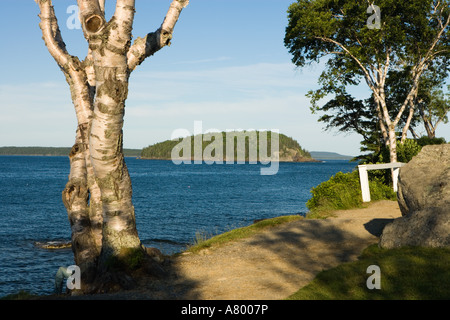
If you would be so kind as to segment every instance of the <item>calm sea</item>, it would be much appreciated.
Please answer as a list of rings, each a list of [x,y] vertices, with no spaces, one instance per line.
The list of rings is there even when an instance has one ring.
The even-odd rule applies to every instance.
[[[261,165],[246,164],[222,165],[217,164],[209,165],[175,165],[170,161],[144,160],[126,158],[133,185],[133,194],[138,232],[143,244],[153,246],[168,254],[180,251],[193,241],[197,232],[209,235],[252,224],[254,220],[294,214],[303,214],[307,211],[306,203],[310,196],[310,189],[326,180],[339,171],[350,172],[356,165],[347,161],[328,161],[320,163],[280,163],[278,174],[270,176],[260,175]],[[69,161],[67,157],[0,156],[0,296],[24,290],[37,294],[47,294],[53,291],[55,274],[59,267],[73,265],[72,249],[51,250],[41,249],[36,242],[70,241],[70,229],[66,212],[61,199],[61,193],[67,181],[69,170]]]

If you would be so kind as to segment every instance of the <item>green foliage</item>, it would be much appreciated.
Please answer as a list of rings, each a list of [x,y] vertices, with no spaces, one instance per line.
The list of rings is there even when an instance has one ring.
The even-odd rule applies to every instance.
[[[381,27],[377,29],[368,29],[368,1],[340,0],[297,0],[288,8],[288,24],[286,28],[284,43],[292,55],[292,61],[296,66],[301,67],[320,62],[326,57],[325,67],[318,81],[320,88],[308,92],[313,112],[325,112],[319,121],[327,123],[327,129],[334,127],[343,132],[353,131],[363,136],[364,140],[363,148],[378,148],[383,137],[377,124],[381,119],[388,128],[387,119],[381,118],[400,119],[395,129],[400,129],[405,126],[407,114],[401,106],[409,103],[405,99],[415,86],[413,81],[420,70],[419,91],[414,102],[425,101],[415,108],[424,115],[422,120],[435,127],[441,120],[447,121],[448,102],[439,88],[444,84],[450,70],[448,43],[450,38],[450,31],[448,27],[441,30],[450,12],[450,1],[416,0],[405,1],[389,0],[379,0],[375,3],[381,10]],[[347,93],[348,89],[358,85],[365,80],[372,90],[382,84],[383,93],[382,104],[386,106],[381,117],[374,99],[374,92],[363,100],[357,100]],[[378,79],[384,78],[379,71],[380,66],[386,66],[386,77],[381,83]],[[420,119],[417,114],[412,120],[413,127]],[[332,98],[323,106],[319,105],[324,99]],[[421,71],[421,65],[427,66]]]
[[[436,132],[436,128],[439,123],[448,123],[448,117],[447,115],[450,111],[450,85],[447,85],[447,92],[444,94],[444,89],[445,85],[443,85],[448,79],[448,72],[444,69],[441,76],[435,74],[436,72],[432,73],[428,80],[430,84],[428,87],[421,86],[419,89],[420,96],[418,100],[418,106],[419,112],[423,121],[429,137],[435,137]]]
[[[328,0],[297,0],[288,8],[288,24],[285,37],[285,45],[293,56],[293,62],[299,66],[303,66],[310,62],[316,62],[326,54],[332,54],[327,65],[337,82],[328,81],[323,83],[328,86],[336,88],[337,83],[349,84],[357,78],[362,76],[362,71],[353,57],[359,59],[363,65],[369,65],[373,63],[384,62],[387,52],[398,58],[390,63],[398,65],[400,69],[407,68],[419,60],[432,44],[433,36],[440,26],[434,22],[438,19],[445,19],[449,12],[448,1],[444,1],[440,4],[442,11],[438,12],[433,11],[433,0],[414,0],[408,1],[386,0],[380,0],[376,2],[382,12],[381,23],[381,28],[372,30],[367,27],[367,20],[369,16],[366,11],[368,7],[368,2],[347,0],[342,1]],[[437,43],[435,48],[437,56],[448,58],[448,51],[445,47],[448,40],[448,31],[441,42]],[[344,55],[344,50],[337,43],[344,44],[351,54]],[[449,68],[443,60],[443,68]],[[345,70],[340,75],[338,70]],[[404,61],[411,62],[407,66]]]
[[[406,139],[404,143],[397,142],[397,154],[398,162],[407,163],[415,156],[420,152],[423,146],[430,144],[438,144],[445,143],[445,139],[441,138],[437,138],[431,139],[425,136],[417,140],[411,139]],[[371,154],[361,157],[362,161],[360,162],[363,164],[369,164],[388,163],[390,162],[389,151],[386,146],[381,146],[380,150]],[[369,179],[376,179],[382,182],[387,185],[392,185],[392,176],[390,170],[372,170],[368,171]]]
[[[446,285],[450,282],[450,248],[434,248],[408,247],[397,249],[381,249],[375,244],[366,249],[356,262],[346,263],[334,268],[319,273],[313,281],[288,298],[290,300],[409,300],[450,299],[450,286]],[[381,289],[369,290],[365,284],[370,275],[366,272],[369,265],[376,265],[380,267],[381,273]]]
[[[350,173],[345,173],[339,172],[328,180],[311,189],[312,197],[306,204],[311,213],[316,214],[331,212],[337,210],[341,210],[362,207],[363,203],[358,170]],[[371,198],[373,201],[386,199],[391,200],[396,200],[396,195],[392,189],[377,179],[371,179],[369,183]]]
[[[178,140],[168,140],[164,142],[161,142],[145,148],[142,150],[141,155],[142,158],[155,159],[170,159],[172,150],[181,140],[182,139]]]
[[[398,143],[397,146],[397,158],[399,162],[407,163],[412,160],[412,158],[418,154],[421,150],[422,147],[418,144],[416,140],[412,139],[407,139],[402,143]]]
[[[399,141],[397,141],[397,154],[398,162],[408,163],[415,156],[421,151],[422,147],[426,145],[441,144],[445,144],[446,142],[444,138],[428,138],[427,135],[416,140],[414,139],[406,139],[403,144]],[[388,147],[382,146],[379,152],[374,154],[370,155],[370,158],[366,158],[362,163],[388,163],[390,158],[389,153]]]
[[[446,138],[440,137],[442,138],[429,138],[428,136],[424,136],[418,139],[417,140],[417,144],[423,147],[423,146],[428,145],[434,145],[445,144],[447,143],[445,139]]]

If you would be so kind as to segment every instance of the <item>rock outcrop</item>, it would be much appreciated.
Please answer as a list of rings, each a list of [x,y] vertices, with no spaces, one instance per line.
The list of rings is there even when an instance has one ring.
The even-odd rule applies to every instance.
[[[404,246],[420,246],[439,247],[450,246],[450,144],[425,146],[419,154],[406,165],[400,169],[398,185],[398,202],[403,216],[385,227],[380,240],[380,246],[386,248],[392,248]]]
[[[43,249],[54,250],[62,249],[71,248],[71,241],[57,240],[53,241],[40,242],[38,241],[33,244],[38,247]]]

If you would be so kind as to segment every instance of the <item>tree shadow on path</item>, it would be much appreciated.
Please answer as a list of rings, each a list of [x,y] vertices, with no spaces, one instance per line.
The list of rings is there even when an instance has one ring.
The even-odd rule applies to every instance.
[[[142,299],[159,300],[199,300],[216,299],[223,300],[232,299],[263,300],[284,299],[312,281],[320,271],[332,268],[346,262],[355,261],[364,249],[371,244],[377,243],[384,226],[394,219],[374,218],[351,218],[318,220],[314,219],[303,219],[276,226],[245,239],[232,242],[216,248],[195,254],[173,256],[160,265],[163,271],[159,277],[141,276],[138,289],[118,293],[84,297],[81,299],[115,299],[138,300]]]

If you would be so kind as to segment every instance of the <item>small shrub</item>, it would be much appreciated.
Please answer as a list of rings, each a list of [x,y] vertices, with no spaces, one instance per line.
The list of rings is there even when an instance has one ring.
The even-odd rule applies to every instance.
[[[348,208],[360,206],[360,200],[359,200],[361,193],[358,191],[359,183],[358,173],[356,171],[351,173],[345,173],[339,172],[328,180],[311,189],[312,197],[307,203],[308,209],[312,211],[317,210],[325,211],[330,210],[348,209]]]
[[[422,150],[422,145],[413,139],[406,139],[403,143],[397,141],[397,162],[407,163]],[[392,185],[392,177],[391,170],[372,170],[368,171],[369,180],[377,180],[382,183],[386,185]],[[362,161],[361,164],[373,164],[390,163],[390,158],[389,147],[383,146],[380,150],[379,154],[371,157],[370,161]]]
[[[429,138],[428,136],[424,136],[418,139],[417,138],[417,142],[420,146],[431,145],[442,144],[446,144],[446,142],[445,138]]]
[[[358,170],[350,173],[345,173],[339,172],[334,176],[311,190],[312,198],[307,202],[307,206],[310,211],[314,213],[321,212],[326,212],[338,210],[343,210],[361,207],[363,204]],[[371,198],[373,201],[386,199],[391,200],[396,200],[396,194],[389,186],[385,185],[378,179],[369,180]]]
[[[416,140],[411,139],[407,139],[402,143],[398,143],[397,146],[397,158],[399,162],[408,163],[415,156],[421,151],[422,146],[418,144]]]

